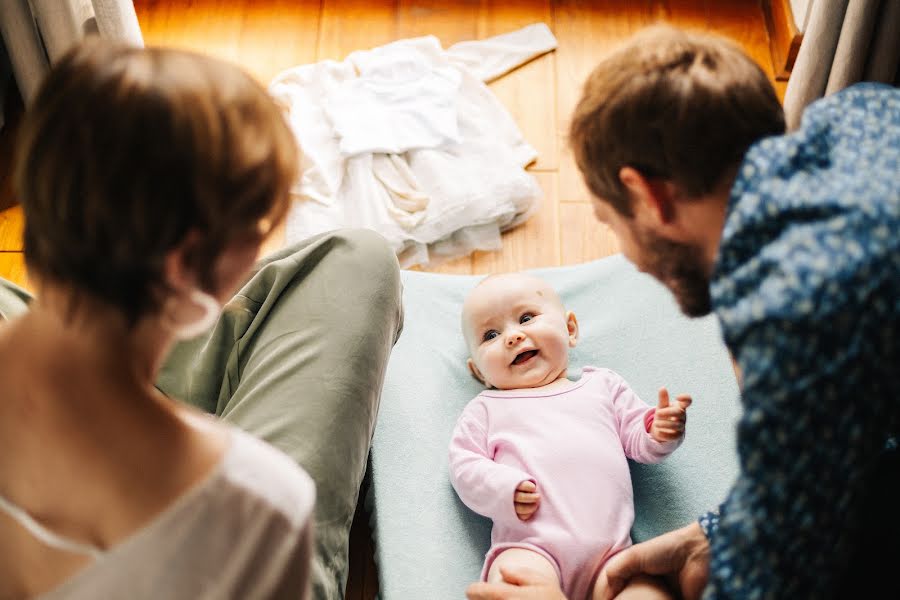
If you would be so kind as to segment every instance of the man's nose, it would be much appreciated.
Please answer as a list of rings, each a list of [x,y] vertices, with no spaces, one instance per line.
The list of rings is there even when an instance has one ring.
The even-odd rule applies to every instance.
[[[520,331],[514,329],[507,337],[507,346],[511,347],[521,342],[524,338],[524,334]]]

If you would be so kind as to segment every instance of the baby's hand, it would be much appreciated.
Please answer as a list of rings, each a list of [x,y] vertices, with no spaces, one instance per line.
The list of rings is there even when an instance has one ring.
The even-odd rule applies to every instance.
[[[650,434],[653,439],[659,442],[666,442],[676,440],[683,436],[686,424],[686,411],[692,402],[691,396],[682,394],[676,397],[676,404],[670,406],[668,392],[665,387],[659,390],[659,403],[654,415],[653,421],[650,428]]]
[[[540,503],[540,495],[536,490],[536,485],[532,481],[526,480],[519,483],[514,494],[514,503],[515,511],[519,519],[523,521],[529,520],[537,510]]]

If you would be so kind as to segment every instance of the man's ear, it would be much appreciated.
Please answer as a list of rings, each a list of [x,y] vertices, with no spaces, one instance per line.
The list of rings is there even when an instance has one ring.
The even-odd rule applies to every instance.
[[[633,167],[625,166],[620,169],[619,174],[620,182],[624,185],[632,199],[632,204],[635,210],[636,216],[642,213],[660,225],[668,225],[674,220],[674,188],[669,182],[658,179],[649,179]]]
[[[567,327],[569,335],[569,346],[573,349],[577,344],[579,330],[578,323],[575,314],[570,310],[566,315]]]
[[[467,361],[467,365],[471,373],[477,380],[483,384],[487,385],[486,381],[472,359],[468,357]]]

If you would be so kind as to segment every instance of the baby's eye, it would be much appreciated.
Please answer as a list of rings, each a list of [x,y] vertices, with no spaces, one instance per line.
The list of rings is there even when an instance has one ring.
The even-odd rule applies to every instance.
[[[520,324],[523,324],[533,319],[535,315],[531,313],[524,313],[520,318]]]
[[[491,340],[499,336],[499,332],[495,330],[489,330],[484,333],[483,338],[483,342],[486,342]]]

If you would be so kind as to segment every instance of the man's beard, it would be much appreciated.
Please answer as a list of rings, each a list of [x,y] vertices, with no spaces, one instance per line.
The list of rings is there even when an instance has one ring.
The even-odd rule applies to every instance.
[[[704,267],[700,249],[692,246],[667,240],[649,232],[636,232],[639,244],[644,254],[643,264],[638,266],[645,272],[655,277],[671,291],[683,313],[690,317],[700,317],[711,313],[711,300],[709,290],[709,278]]]

